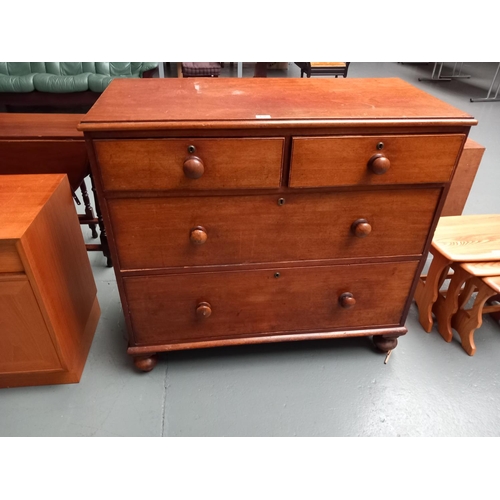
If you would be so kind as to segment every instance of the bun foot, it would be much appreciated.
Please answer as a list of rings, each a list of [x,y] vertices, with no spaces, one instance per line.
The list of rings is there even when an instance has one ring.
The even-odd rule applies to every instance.
[[[149,356],[145,356],[135,357],[134,359],[134,363],[136,367],[140,370],[144,372],[148,372],[150,371],[156,366],[157,362],[157,355],[151,355]]]
[[[376,348],[380,351],[386,353],[392,350],[397,346],[398,342],[397,338],[387,338],[383,336],[379,335],[375,336],[373,336],[373,342]]]

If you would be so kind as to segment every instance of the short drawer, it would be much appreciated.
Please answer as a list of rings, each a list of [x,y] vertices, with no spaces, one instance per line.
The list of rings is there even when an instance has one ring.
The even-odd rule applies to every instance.
[[[20,258],[15,245],[15,241],[9,240],[0,240],[0,273],[16,273],[24,271],[24,267]]]
[[[108,199],[108,206],[121,269],[139,269],[328,259],[408,255],[418,255],[422,252],[440,195],[441,189],[416,189],[384,190],[326,193],[294,193],[267,195],[117,199]]]
[[[280,185],[284,139],[280,138],[241,138],[236,139],[178,139],[103,141],[94,141],[95,148],[105,190],[202,190],[248,188],[276,188]]]
[[[261,270],[167,275],[124,278],[124,286],[132,322],[135,345],[151,345],[194,340],[208,340],[220,338],[297,331],[321,331],[378,326],[394,326],[399,324],[417,267],[417,261],[371,265],[327,266],[292,268],[276,268]]]
[[[465,135],[456,135],[388,136],[311,137],[293,138],[290,179],[289,186],[298,188],[309,187],[393,184],[441,183],[450,181],[465,139]]]

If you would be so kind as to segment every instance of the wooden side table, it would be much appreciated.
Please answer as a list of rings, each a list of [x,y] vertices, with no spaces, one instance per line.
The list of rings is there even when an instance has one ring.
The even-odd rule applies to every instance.
[[[482,314],[500,312],[500,304],[485,306],[486,302],[491,298],[500,294],[500,262],[496,262],[456,263],[452,265],[454,272],[446,295],[440,294],[434,306],[439,331],[444,340],[450,343],[453,337],[452,327],[456,329],[460,336],[462,347],[472,357],[477,350],[474,342],[474,332],[482,325]],[[474,293],[477,292],[473,299],[472,307],[467,306]]]
[[[74,383],[80,379],[100,315],[96,287],[71,194],[70,184],[65,174],[44,175],[4,175],[0,184],[0,211],[2,218],[0,229],[0,387]]]
[[[415,299],[419,312],[419,322],[427,333],[431,331],[433,324],[432,312],[434,305],[439,298],[439,291],[444,282],[453,263],[467,263],[492,262],[500,260],[500,215],[476,215],[441,217],[435,231],[430,250],[433,257],[427,276],[420,279],[416,288]],[[448,308],[447,316],[448,320],[440,322],[447,325],[458,307],[456,298],[453,302],[453,306]],[[448,334],[444,335],[445,339],[450,338],[451,332],[447,326]],[[439,330],[443,336],[444,326]],[[457,289],[461,289],[462,283]],[[459,282],[455,278],[455,283]]]
[[[466,203],[476,175],[482,158],[485,151],[485,147],[469,138],[467,138],[463,151],[457,166],[455,172],[442,212],[442,217],[447,216],[456,216],[461,215]]]
[[[99,224],[101,244],[87,244],[87,251],[102,251],[106,258],[108,267],[112,266],[106,235],[101,213],[96,195],[95,200],[96,218],[91,206],[85,182],[87,176],[91,176],[91,187],[94,192],[94,184],[92,179],[83,134],[76,129],[77,125],[83,116],[78,114],[36,113],[0,113],[0,174],[4,175],[27,174],[41,174],[64,173],[68,175],[71,188],[74,193],[80,189],[85,207],[85,215],[79,215],[80,224],[89,225],[94,239],[98,237],[95,225]]]

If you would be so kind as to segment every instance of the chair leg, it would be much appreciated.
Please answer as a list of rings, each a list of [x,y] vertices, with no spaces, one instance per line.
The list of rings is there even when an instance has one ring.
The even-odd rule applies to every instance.
[[[446,296],[440,294],[433,306],[433,311],[436,317],[438,330],[441,335],[446,342],[451,342],[453,335],[451,321],[453,316],[459,308],[459,296],[463,286],[467,280],[471,278],[470,274],[457,265],[453,269],[455,271],[451,279]],[[472,292],[471,287],[468,287],[469,297]],[[461,303],[467,303],[462,299]]]
[[[94,219],[95,217],[86,186],[85,179],[83,179],[81,184],[79,188],[81,192],[84,203],[85,209],[85,215],[87,219]],[[98,236],[95,223],[88,223],[89,227],[92,233],[92,238],[97,238]]]
[[[439,289],[444,281],[448,272],[451,262],[439,253],[434,254],[431,248],[431,253],[433,257],[426,280],[419,280],[415,295],[415,299],[419,312],[419,319],[420,323],[426,332],[430,333],[433,325],[432,310],[433,306],[439,295]]]
[[[452,326],[456,329],[460,336],[462,347],[472,357],[476,351],[476,347],[474,341],[474,331],[482,325],[482,318],[483,308],[487,300],[496,293],[479,278],[471,278],[472,285],[478,289],[478,293],[475,299],[473,307],[469,310],[462,308],[454,315],[452,322]]]

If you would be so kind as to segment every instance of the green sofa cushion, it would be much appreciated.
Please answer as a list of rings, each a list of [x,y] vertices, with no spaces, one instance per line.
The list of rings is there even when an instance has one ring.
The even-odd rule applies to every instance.
[[[66,93],[87,91],[89,88],[88,80],[91,73],[84,73],[71,76],[62,76],[44,73],[34,75],[34,83],[35,89],[42,92],[59,93]]]
[[[5,62],[0,62],[0,92],[30,92],[36,90],[41,92],[62,93],[83,92],[88,90],[101,93],[114,78],[140,78],[144,72],[156,68],[159,63],[125,62],[19,62],[15,63]]]
[[[35,74],[30,74],[22,76],[12,76],[0,74],[0,92],[10,92],[25,93],[34,91],[35,87],[33,81]]]

